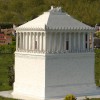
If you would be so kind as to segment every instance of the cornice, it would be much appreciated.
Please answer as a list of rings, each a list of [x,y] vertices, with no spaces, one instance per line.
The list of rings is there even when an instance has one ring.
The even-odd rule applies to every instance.
[[[62,27],[54,28],[46,26],[44,27],[46,28],[18,28],[17,27],[16,32],[95,32],[96,31],[95,28],[81,28],[67,27],[68,28]]]
[[[34,53],[24,52],[20,52],[16,51],[15,54],[16,57],[27,58],[38,58],[36,57],[44,58],[45,56],[45,54],[41,53],[42,54]]]

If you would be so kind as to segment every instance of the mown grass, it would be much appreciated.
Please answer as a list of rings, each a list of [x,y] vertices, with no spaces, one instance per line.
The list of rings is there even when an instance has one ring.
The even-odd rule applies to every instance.
[[[18,100],[16,99],[9,98],[1,97],[0,97],[0,100]]]
[[[9,90],[13,88],[10,86],[9,85],[8,70],[8,66],[12,65],[13,62],[14,64],[14,54],[0,54],[0,91],[7,90]]]
[[[88,98],[86,99],[82,99],[85,100],[100,100],[100,98],[90,98],[92,99]]]
[[[88,99],[91,100],[100,100],[100,98],[91,98],[93,99]]]
[[[95,49],[95,77],[96,85],[99,86],[100,86],[100,49]]]

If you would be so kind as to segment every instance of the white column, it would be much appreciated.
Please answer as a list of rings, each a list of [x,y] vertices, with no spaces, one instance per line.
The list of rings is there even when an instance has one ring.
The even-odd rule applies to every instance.
[[[37,31],[37,51],[39,51],[39,33]]]
[[[36,37],[36,33],[33,33],[33,51],[35,51],[35,43]]]
[[[40,47],[40,37],[41,39],[40,35],[41,33],[39,31],[39,52],[41,50]]]
[[[40,44],[41,46],[41,41],[40,43],[41,37],[41,33],[39,33],[39,51],[41,51]]]
[[[20,32],[20,51],[22,48],[22,37]]]
[[[78,50],[80,53],[80,33],[78,33]]]
[[[50,41],[51,46],[50,44],[51,50],[52,53],[53,45],[53,41],[52,34],[54,33],[50,33],[51,43]]]
[[[45,35],[47,33],[43,33],[43,49],[44,53],[46,48],[45,47],[46,43],[45,45],[45,38],[46,40]]]
[[[34,50],[34,33],[32,31],[32,53]]]
[[[29,49],[29,33],[27,33],[27,52]]]
[[[26,43],[25,36],[25,31],[24,34],[24,52],[26,48],[25,47],[25,41]]]
[[[46,34],[46,51],[48,54],[49,50],[49,37],[47,32]]]
[[[92,37],[92,52],[94,49],[94,33],[93,32],[91,33]]]
[[[20,33],[18,33],[18,49],[20,49]]]
[[[43,33],[40,33],[40,51],[43,52]]]
[[[24,32],[22,33],[23,35],[23,51],[24,49]]]
[[[33,52],[33,32],[31,32],[31,49]]]
[[[55,46],[56,50],[56,53],[58,53],[58,50],[59,40],[58,36],[59,38],[59,34],[60,33],[56,32],[56,48]]]
[[[82,47],[83,43],[82,38],[82,33],[80,33],[80,52],[82,52],[83,46]]]
[[[42,41],[41,39],[42,43],[41,49],[42,47],[42,53],[44,50],[44,46],[43,48],[44,44],[44,32],[42,32]]]
[[[23,33],[25,34],[25,50],[27,50],[27,33]]]
[[[30,48],[31,42],[30,41],[31,39],[30,35],[30,31],[28,34],[28,50],[30,50]]]
[[[90,38],[89,33],[87,33],[87,51],[89,51],[90,50],[89,45],[89,36]]]
[[[52,45],[51,43],[52,49],[52,54],[54,51],[54,33],[52,31],[52,38],[51,36],[52,40]]]
[[[74,49],[73,49],[75,53],[76,49],[76,33],[73,33],[74,35],[73,34],[74,38],[73,36],[74,42]]]
[[[22,50],[24,50],[24,49],[23,42],[24,44],[23,39],[23,32],[21,33],[22,35]]]
[[[21,51],[23,48],[23,43],[22,32],[21,33]]]
[[[19,49],[21,49],[21,33],[19,33]]]
[[[32,32],[30,32],[30,50],[32,50]]]
[[[47,36],[45,31],[44,36],[45,40],[44,41],[45,45],[44,43],[45,47],[44,45],[45,49],[45,52],[47,52],[47,42],[46,44]]]
[[[25,48],[27,52],[27,31],[25,34]]]
[[[21,33],[21,48],[23,51],[23,33]]]
[[[86,43],[85,45],[85,33],[82,33],[83,41],[83,47],[82,48],[84,52],[86,48],[85,47]],[[87,34],[87,33],[86,32],[86,34]]]
[[[65,51],[66,47],[65,49],[66,44],[65,37],[65,31],[63,34],[63,52],[65,52]]]
[[[17,51],[19,47],[18,46],[18,41],[19,43],[18,38],[18,34],[20,33],[16,33],[16,51]]]
[[[52,34],[53,33],[49,33],[49,52],[52,52],[52,36],[51,38]]]
[[[53,31],[51,34],[51,48],[52,54],[54,51],[54,37],[53,33],[54,35]]]
[[[39,52],[41,51],[41,46],[40,45],[41,45],[40,41],[41,43],[41,33],[39,33]]]
[[[62,44],[61,45],[62,49],[61,50],[63,54],[64,50],[64,33],[62,32],[61,36],[62,34]]]
[[[64,54],[64,47],[65,49],[64,44],[65,44],[64,37],[64,31],[62,34],[62,51]]]
[[[60,37],[59,46],[59,52],[61,52],[61,48],[62,36],[60,32],[59,35],[59,39]]]
[[[36,35],[38,35],[36,31],[35,36],[35,43],[34,41],[35,45],[34,43],[35,47],[35,51],[39,50],[38,49],[38,43],[37,38],[38,36]]]
[[[69,33],[69,50],[71,53],[71,33]]]
[[[56,31],[54,34],[54,52],[56,52],[57,48],[57,40],[55,39],[57,39],[56,35],[57,35]]]
[[[76,52],[78,52],[78,33],[76,31]]]
[[[23,49],[25,52],[25,32],[23,32]]]
[[[66,53],[66,33],[64,33],[64,50]]]
[[[21,51],[23,48],[23,35],[21,31]]]
[[[74,34],[75,33],[71,32],[71,51],[74,52]]]

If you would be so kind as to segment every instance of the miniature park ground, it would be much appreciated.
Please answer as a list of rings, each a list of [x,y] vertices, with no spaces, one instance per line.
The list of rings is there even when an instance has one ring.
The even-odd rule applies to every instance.
[[[8,66],[12,65],[14,62],[14,54],[0,54],[0,91],[2,91],[11,90],[12,88],[12,86],[9,86],[8,70]],[[96,85],[99,86],[100,86],[100,49],[96,49],[95,52],[96,53],[95,60],[96,58],[95,63],[95,77]],[[0,97],[0,100],[16,100],[14,99],[8,98]],[[91,100],[100,100],[100,98],[95,98],[93,99],[88,99]]]

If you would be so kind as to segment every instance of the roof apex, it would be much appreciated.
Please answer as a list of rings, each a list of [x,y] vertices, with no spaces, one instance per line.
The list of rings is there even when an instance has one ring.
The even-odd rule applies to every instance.
[[[49,11],[52,12],[62,12],[62,11],[61,7],[54,8],[52,5],[51,8]]]

